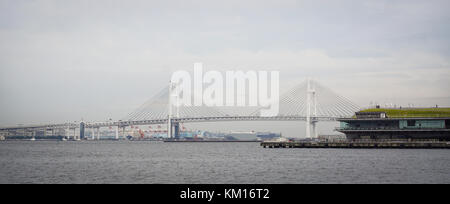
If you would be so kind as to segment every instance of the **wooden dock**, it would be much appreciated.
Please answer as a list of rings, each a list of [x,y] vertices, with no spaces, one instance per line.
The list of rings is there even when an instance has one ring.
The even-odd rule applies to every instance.
[[[262,142],[261,146],[265,148],[361,148],[368,149],[373,148],[373,149],[377,148],[382,149],[380,148],[412,149],[450,149],[450,142],[440,141],[339,141],[335,142],[321,141],[291,141],[287,142]]]

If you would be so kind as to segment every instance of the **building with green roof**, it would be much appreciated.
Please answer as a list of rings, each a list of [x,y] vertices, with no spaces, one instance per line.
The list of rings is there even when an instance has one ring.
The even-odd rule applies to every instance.
[[[374,108],[360,111],[355,113],[354,117],[350,118],[343,118],[339,119],[340,123],[340,127],[336,130],[345,134],[348,139],[424,139],[441,140],[450,141],[450,108],[392,108],[388,109],[384,108]]]

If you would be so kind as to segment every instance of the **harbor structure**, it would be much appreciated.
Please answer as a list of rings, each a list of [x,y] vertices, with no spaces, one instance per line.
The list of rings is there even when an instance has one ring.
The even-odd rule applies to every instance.
[[[450,141],[450,108],[395,108],[385,109],[377,107],[373,109],[369,109],[357,112],[355,114],[352,118],[339,118],[340,126],[336,130],[345,134],[347,138],[351,140],[360,139],[397,139],[420,140],[431,140]]]
[[[390,139],[388,140],[353,140],[331,141],[271,141],[266,141],[259,144],[264,148],[337,148],[348,149],[346,148],[355,149],[450,149],[450,142],[446,141],[442,141],[426,140],[422,141],[398,140],[394,140]]]

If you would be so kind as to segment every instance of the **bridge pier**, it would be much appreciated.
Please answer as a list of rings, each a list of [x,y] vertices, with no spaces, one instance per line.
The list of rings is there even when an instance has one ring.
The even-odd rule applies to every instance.
[[[169,122],[168,125],[168,138],[172,138],[179,139],[180,133],[180,126],[179,122]]]
[[[82,122],[80,122],[80,127],[79,125],[80,129],[80,132],[79,139],[84,139],[85,135],[85,124],[82,120]]]
[[[32,136],[31,140],[35,140],[36,132],[35,130],[31,130],[31,138]]]
[[[97,136],[97,140],[100,140],[100,127],[98,127],[96,128]]]
[[[180,124],[179,123],[175,123],[173,124],[174,128],[174,132],[175,136],[174,134],[175,139],[179,139],[180,133],[179,135],[180,131]]]
[[[95,129],[93,126],[91,129],[91,140],[95,140]]]
[[[73,139],[76,140],[80,140],[79,134],[78,136],[77,133],[76,128],[73,128]]]
[[[118,140],[119,138],[119,126],[115,126],[115,140]]]
[[[70,138],[70,129],[68,126],[65,130],[65,136],[67,140]]]
[[[317,138],[318,138],[318,136],[317,125],[318,121],[312,121],[311,126],[312,124],[312,137]]]

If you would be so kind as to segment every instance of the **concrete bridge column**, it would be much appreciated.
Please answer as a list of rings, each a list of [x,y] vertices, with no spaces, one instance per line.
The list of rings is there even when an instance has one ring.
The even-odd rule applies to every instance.
[[[97,140],[100,140],[100,127],[98,127],[96,128],[97,136]]]
[[[122,129],[122,135],[125,140],[126,138],[126,126],[123,126]]]
[[[167,130],[168,138],[172,138],[172,125],[170,117],[169,118],[167,126]]]
[[[317,116],[317,99],[316,94],[315,87],[313,83],[312,84],[309,78],[307,79],[306,106],[306,137],[311,139],[313,138],[317,138],[317,129],[316,124],[317,122],[315,117]]]
[[[95,129],[93,126],[91,129],[91,139],[94,140],[95,140]]]
[[[68,129],[65,129],[65,136],[68,140],[70,137],[70,128],[66,128]]]
[[[76,128],[73,128],[74,132],[73,130],[73,136],[74,140],[80,140],[79,136],[77,134]]]
[[[84,139],[85,135],[85,123],[84,122],[80,122],[80,127],[79,125],[80,129],[79,127],[80,130],[79,139]]]
[[[118,140],[119,138],[119,126],[115,126],[115,140]]]
[[[318,138],[317,123],[317,121],[314,121],[311,123],[312,127],[312,137],[317,138]]]
[[[174,137],[177,139],[179,139],[180,133],[179,135],[180,128],[180,124],[178,123],[173,123],[174,131]]]

